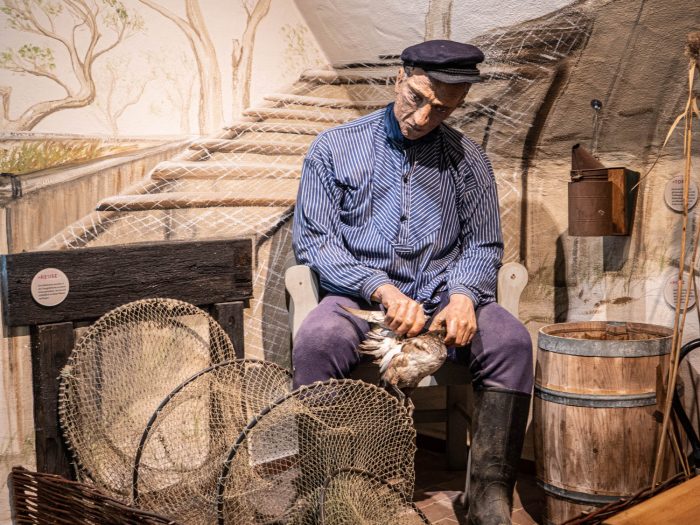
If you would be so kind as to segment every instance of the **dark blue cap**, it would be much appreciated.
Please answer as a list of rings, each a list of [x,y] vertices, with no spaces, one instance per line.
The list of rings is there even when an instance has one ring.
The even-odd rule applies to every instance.
[[[404,50],[400,57],[405,66],[418,67],[424,70],[428,76],[442,82],[449,83],[474,83],[483,81],[476,65],[484,61],[484,54],[480,49],[473,45],[447,40],[430,40],[409,47]]]

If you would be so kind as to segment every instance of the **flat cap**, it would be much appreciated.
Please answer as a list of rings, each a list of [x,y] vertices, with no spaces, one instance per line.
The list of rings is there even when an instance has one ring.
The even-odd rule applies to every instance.
[[[447,83],[474,83],[482,81],[477,65],[484,61],[484,54],[480,49],[473,45],[447,40],[430,40],[409,47],[404,50],[400,57],[405,66],[419,67],[425,71],[427,75],[436,80]]]

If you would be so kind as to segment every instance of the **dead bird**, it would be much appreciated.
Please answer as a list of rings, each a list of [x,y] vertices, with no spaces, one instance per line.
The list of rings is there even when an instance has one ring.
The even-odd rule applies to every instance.
[[[401,389],[414,389],[422,379],[438,370],[447,357],[447,349],[443,341],[445,334],[445,330],[429,331],[414,337],[407,337],[398,335],[385,326],[385,314],[380,311],[368,311],[342,306],[346,311],[353,315],[366,321],[370,324],[370,331],[366,333],[366,338],[360,345],[358,349],[361,353],[372,356],[380,366],[381,379],[388,384],[393,385]]]

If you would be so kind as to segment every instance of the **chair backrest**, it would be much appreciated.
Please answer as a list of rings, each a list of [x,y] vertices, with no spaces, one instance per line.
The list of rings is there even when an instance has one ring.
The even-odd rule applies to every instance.
[[[310,267],[303,265],[292,265],[285,271],[285,284],[289,297],[289,305],[290,327],[293,340],[303,320],[318,303],[320,295],[317,276]],[[511,262],[501,265],[498,275],[497,302],[517,318],[519,313],[519,305],[520,297],[528,281],[528,274],[526,269],[523,265],[516,262]]]

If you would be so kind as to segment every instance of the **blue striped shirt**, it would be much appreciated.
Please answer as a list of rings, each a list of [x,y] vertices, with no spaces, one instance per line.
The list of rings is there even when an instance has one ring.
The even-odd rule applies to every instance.
[[[480,147],[445,123],[418,141],[408,141],[402,137],[391,104],[386,108],[321,133],[310,147],[304,161],[293,226],[293,246],[298,263],[308,265],[318,273],[322,288],[333,293],[363,297],[366,301],[381,284],[394,284],[405,294],[422,304],[427,313],[433,313],[443,291],[469,295],[476,306],[494,301],[498,270],[503,252],[496,185],[490,161]]]

